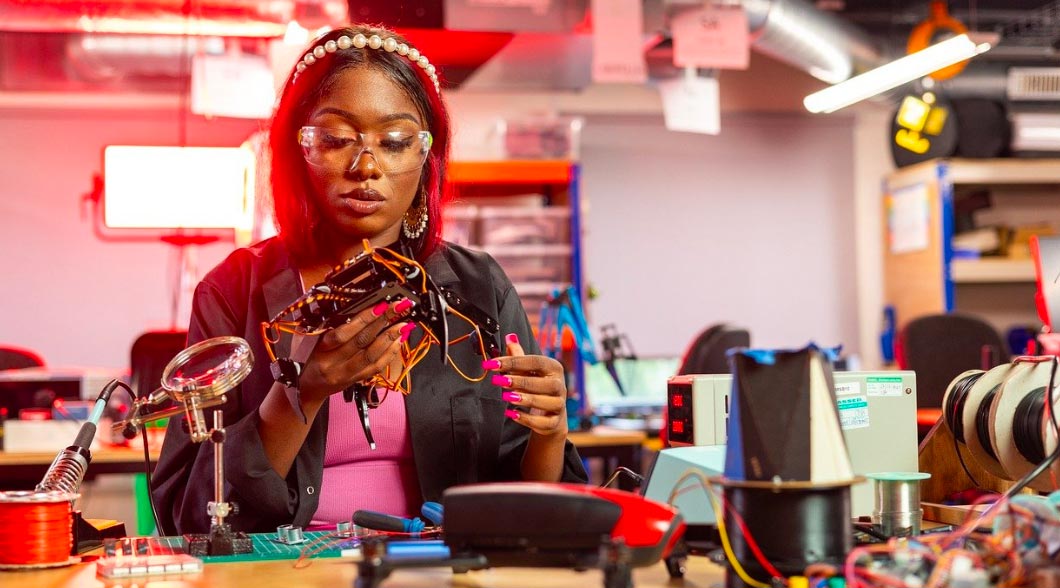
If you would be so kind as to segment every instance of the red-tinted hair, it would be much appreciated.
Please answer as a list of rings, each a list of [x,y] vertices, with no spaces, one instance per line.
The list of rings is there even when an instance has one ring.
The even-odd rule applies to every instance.
[[[419,204],[420,194],[425,194],[427,199],[428,225],[422,236],[409,243],[418,260],[424,261],[441,243],[443,193],[449,157],[450,125],[448,113],[441,96],[424,70],[406,57],[380,49],[365,47],[360,49],[352,47],[327,54],[295,77],[293,69],[285,84],[269,132],[269,144],[271,159],[271,186],[278,234],[297,261],[328,261],[313,236],[314,228],[320,221],[321,214],[310,195],[312,189],[302,151],[297,139],[298,131],[306,122],[310,112],[333,85],[339,72],[350,68],[371,67],[385,74],[406,92],[418,109],[434,139],[420,181],[422,189],[413,201],[413,207]],[[315,40],[306,51],[345,35],[351,38],[360,33],[366,36],[377,35],[384,39],[392,36],[400,43],[408,43],[403,37],[388,29],[361,25],[329,31]]]

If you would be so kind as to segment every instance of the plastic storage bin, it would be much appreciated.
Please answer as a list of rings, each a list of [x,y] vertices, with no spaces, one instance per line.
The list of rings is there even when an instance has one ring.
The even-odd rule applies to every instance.
[[[556,244],[570,242],[570,210],[565,207],[527,207],[485,206],[479,210],[479,237],[481,245]]]
[[[482,249],[494,257],[513,282],[569,282],[571,278],[571,247],[567,245],[511,245],[495,246],[483,246]]]
[[[558,291],[563,292],[566,288],[568,283],[536,282],[525,282],[513,284],[520,297],[523,306],[532,326],[536,327],[538,323],[541,311],[554,292]]]
[[[580,133],[583,121],[580,117],[533,117],[531,118],[498,121],[497,128],[503,138],[504,152],[508,158],[545,159],[566,159],[577,160],[579,156]]]
[[[469,246],[477,243],[475,228],[478,215],[478,207],[466,205],[454,205],[443,209],[443,215],[442,235],[443,239],[458,245]]]

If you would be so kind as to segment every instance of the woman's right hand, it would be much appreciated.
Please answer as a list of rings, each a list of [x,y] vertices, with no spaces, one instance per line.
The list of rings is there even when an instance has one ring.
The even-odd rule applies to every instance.
[[[413,304],[409,299],[393,303],[382,302],[373,308],[366,309],[355,315],[350,322],[330,330],[321,335],[299,378],[299,388],[302,399],[306,401],[323,401],[330,395],[385,371],[388,366],[399,361],[401,346],[415,327],[415,323],[400,321],[400,317],[406,314]]]

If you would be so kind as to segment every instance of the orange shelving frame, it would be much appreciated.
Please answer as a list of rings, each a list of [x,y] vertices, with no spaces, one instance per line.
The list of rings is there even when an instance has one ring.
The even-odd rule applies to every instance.
[[[557,184],[568,185],[572,180],[572,162],[568,160],[498,160],[496,161],[454,161],[449,164],[447,179],[450,183],[459,184]]]

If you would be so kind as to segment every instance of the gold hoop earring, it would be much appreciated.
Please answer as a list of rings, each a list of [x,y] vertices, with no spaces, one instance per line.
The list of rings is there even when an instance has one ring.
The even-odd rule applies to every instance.
[[[419,206],[411,208],[405,213],[402,223],[402,230],[405,237],[410,240],[415,240],[421,237],[426,229],[428,222],[427,197],[425,188],[421,189]]]

